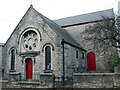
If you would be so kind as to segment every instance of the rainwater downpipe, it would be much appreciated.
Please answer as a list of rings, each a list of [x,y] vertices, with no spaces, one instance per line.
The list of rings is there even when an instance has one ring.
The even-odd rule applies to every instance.
[[[63,51],[63,83],[64,85],[65,77],[65,62],[64,49],[64,39],[62,39],[62,43]]]

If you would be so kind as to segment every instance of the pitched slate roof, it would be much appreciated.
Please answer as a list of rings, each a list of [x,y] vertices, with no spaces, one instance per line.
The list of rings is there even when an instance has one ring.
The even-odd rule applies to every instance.
[[[101,20],[103,20],[103,17],[109,17],[110,19],[115,18],[115,16],[113,10],[114,9],[107,9],[109,10],[105,10],[91,13],[79,15],[74,16],[60,19],[55,20],[53,21],[61,26],[68,26],[80,24],[86,23],[93,22]]]
[[[33,8],[35,10],[45,23],[49,25],[52,29],[53,31],[54,29],[54,33],[55,32],[63,39],[67,42],[83,50],[85,50],[72,36],[64,29],[59,25],[54,22],[46,17],[40,13],[38,12]]]

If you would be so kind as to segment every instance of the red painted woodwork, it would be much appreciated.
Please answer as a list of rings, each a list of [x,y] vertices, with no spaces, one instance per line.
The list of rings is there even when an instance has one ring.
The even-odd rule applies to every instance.
[[[87,61],[88,71],[95,71],[96,69],[96,58],[94,53],[93,52],[89,52],[87,55]]]
[[[33,70],[32,59],[26,59],[26,79],[32,79]]]

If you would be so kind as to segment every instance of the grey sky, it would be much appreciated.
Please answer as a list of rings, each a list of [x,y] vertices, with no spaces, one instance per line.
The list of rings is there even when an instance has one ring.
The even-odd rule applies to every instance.
[[[117,12],[118,5],[118,1],[120,0],[32,0],[33,7],[38,11],[44,15],[51,19],[57,19],[71,16],[83,14],[87,13],[94,12],[102,10],[110,9],[113,8],[115,13]],[[0,33],[0,42],[5,43],[6,41],[9,37],[12,32],[29,7],[31,3],[31,0],[0,0]]]

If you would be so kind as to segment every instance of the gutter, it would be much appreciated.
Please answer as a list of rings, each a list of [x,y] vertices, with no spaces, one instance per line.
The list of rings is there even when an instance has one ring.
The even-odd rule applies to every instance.
[[[63,38],[61,43],[63,48],[63,85],[64,87],[65,75],[65,61],[64,48],[64,40]]]

